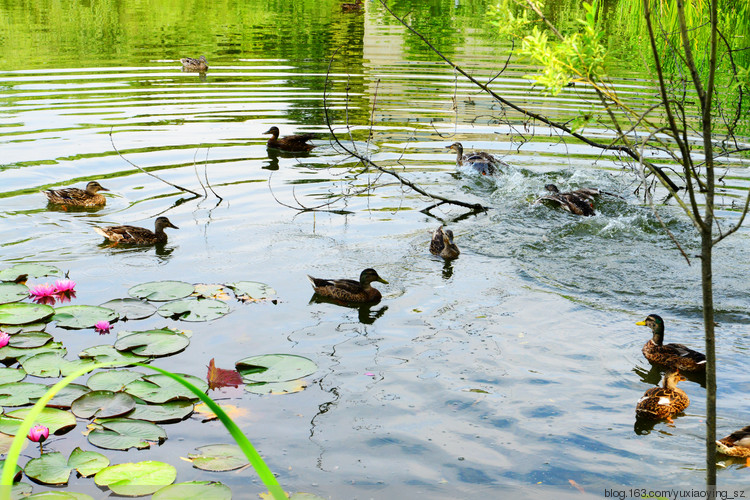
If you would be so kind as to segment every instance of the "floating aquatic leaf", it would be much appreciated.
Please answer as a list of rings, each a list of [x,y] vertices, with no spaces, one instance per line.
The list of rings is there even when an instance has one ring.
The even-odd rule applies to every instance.
[[[274,395],[281,395],[299,392],[307,388],[307,383],[301,380],[297,380],[295,381],[276,382],[264,383],[250,383],[245,386],[245,390],[248,392],[261,395],[269,394]]]
[[[16,302],[24,299],[29,296],[29,289],[26,285],[9,282],[0,282],[0,304]]]
[[[208,445],[196,448],[200,452],[197,454],[189,454],[188,457],[196,468],[209,471],[226,471],[238,469],[249,464],[248,460],[239,446],[232,444],[217,444],[215,445]]]
[[[129,418],[143,420],[159,423],[171,423],[181,421],[193,413],[194,405],[193,401],[179,400],[153,405],[136,404],[135,409],[126,416]]]
[[[118,351],[111,345],[101,345],[92,347],[80,352],[79,357],[83,359],[90,359],[97,363],[111,363],[113,367],[123,367],[131,365],[135,363],[146,363],[150,362],[150,358],[146,358],[127,352],[122,352]],[[2,354],[2,349],[0,349],[0,354]]]
[[[56,353],[63,357],[68,352],[62,347],[62,343],[58,342],[49,342],[43,346],[35,348],[17,348],[9,345],[0,349],[0,361],[4,361],[7,365],[7,360],[15,360],[22,362],[29,358],[42,353]]]
[[[276,291],[268,285],[259,282],[249,281],[240,281],[242,282],[228,283],[225,285],[233,290],[237,299],[246,302],[259,301],[270,298],[276,295]]]
[[[18,264],[0,271],[0,281],[14,281],[18,278],[24,275],[31,277],[56,276],[62,276],[62,271],[58,268],[53,266],[40,264],[27,264]]]
[[[192,401],[198,399],[195,395],[181,384],[166,375],[158,374],[147,376],[142,380],[137,380],[129,384],[124,388],[126,392],[149,403],[163,403],[169,401],[180,399]],[[204,392],[207,390],[207,383],[200,379],[191,375],[178,374],[184,378]]]
[[[6,325],[0,324],[0,330],[10,334],[14,334],[33,331],[41,331],[46,327],[46,323],[28,323],[30,324],[18,325]]]
[[[21,474],[22,471],[23,473],[23,469],[21,469],[16,463],[16,470],[14,474],[13,479],[14,482],[20,480]],[[0,470],[4,470],[3,469],[5,465],[5,460],[0,460]]]
[[[219,388],[232,386],[233,387],[238,387],[243,384],[242,376],[235,370],[229,370],[216,367],[214,358],[212,358],[209,363],[208,367],[207,380],[209,389],[214,390]]]
[[[94,374],[90,376],[87,382],[88,387],[93,390],[100,390],[119,391],[123,390],[126,385],[141,378],[144,374],[128,370],[106,370]]]
[[[37,493],[24,497],[24,500],[30,499],[31,500],[94,500],[94,498],[89,495],[83,493],[62,491],[45,491],[43,492]]]
[[[76,424],[76,418],[71,412],[53,408],[44,408],[41,414],[34,420],[34,425],[40,424],[46,426],[51,434],[57,433],[64,430],[72,429]],[[0,432],[11,435],[15,435],[19,425],[32,408],[23,408],[6,413],[0,417]]]
[[[50,317],[55,313],[55,309],[47,305],[42,304],[22,303],[12,303],[0,305],[0,324],[19,325],[31,323],[45,320]]]
[[[93,365],[93,361],[84,359],[76,360],[67,360],[61,352],[43,352],[19,361],[26,372],[30,375],[41,377],[57,377],[66,376],[86,366]]]
[[[42,384],[37,384],[25,382],[15,382],[6,384],[0,385],[0,406],[24,406],[44,395],[49,388]]]
[[[108,486],[116,495],[131,496],[141,496],[151,494],[165,486],[172,484],[176,478],[177,472],[175,467],[166,463],[154,461],[146,461],[137,463],[128,463],[111,466],[99,471],[93,479],[98,486]]]
[[[102,448],[109,449],[126,450],[132,448],[142,449],[150,447],[151,443],[160,443],[167,439],[166,432],[159,426],[150,422],[125,418],[115,418],[95,422],[93,430],[88,434],[87,438],[92,445]]]
[[[113,346],[119,351],[129,352],[141,356],[152,356],[156,357],[174,354],[183,350],[189,345],[189,339],[180,333],[167,329],[160,329],[128,333],[123,332]]]
[[[20,381],[24,379],[26,375],[25,371],[23,369],[11,368],[0,368],[0,384],[6,384]]]
[[[10,447],[14,439],[14,435],[10,435],[0,432],[0,454],[7,455]],[[25,448],[30,441],[25,439],[22,445],[22,449]]]
[[[90,392],[82,396],[73,402],[71,406],[71,410],[77,417],[87,419],[94,417],[99,418],[108,418],[117,417],[129,412],[135,407],[135,400],[128,393],[99,390]]]
[[[69,384],[58,392],[47,404],[47,406],[65,409],[69,409],[71,406],[73,401],[91,391],[88,387],[78,384]]]
[[[179,299],[186,297],[192,294],[194,290],[194,285],[180,281],[157,281],[140,284],[130,288],[128,292],[131,297],[153,301],[167,301]]]
[[[261,382],[278,382],[289,381],[299,379],[314,373],[317,369],[317,365],[311,360],[302,356],[283,354],[269,354],[246,358],[235,363],[236,367],[242,376],[246,383]]]
[[[60,452],[49,452],[29,461],[26,465],[24,471],[30,478],[45,484],[67,484],[71,470],[76,469],[83,477],[93,475],[109,465],[109,459],[103,455],[95,452],[85,452],[79,448],[75,448],[68,459]]]
[[[156,307],[144,301],[132,298],[118,298],[99,305],[103,307],[111,309],[118,313],[121,320],[135,320],[144,319],[153,315],[156,311]]]
[[[203,298],[208,298],[226,301],[230,299],[230,297],[227,292],[223,285],[219,284],[195,284],[195,290],[193,294],[195,296]]]
[[[40,347],[45,345],[53,339],[52,335],[45,332],[37,331],[32,331],[30,332],[26,332],[14,334],[10,340],[10,346],[23,349]]]
[[[150,500],[190,500],[194,499],[207,500],[231,500],[232,496],[231,489],[222,483],[211,481],[192,481],[190,482],[180,483],[167,486],[155,492]]]
[[[213,299],[184,299],[167,303],[161,306],[157,311],[160,315],[176,320],[195,322],[209,321],[226,315],[229,311],[229,306],[225,303],[221,301]]]
[[[55,314],[52,320],[57,322],[57,326],[67,328],[75,329],[92,328],[97,322],[102,321],[114,322],[118,318],[118,314],[111,309],[97,306],[80,305],[58,307],[55,311]]]

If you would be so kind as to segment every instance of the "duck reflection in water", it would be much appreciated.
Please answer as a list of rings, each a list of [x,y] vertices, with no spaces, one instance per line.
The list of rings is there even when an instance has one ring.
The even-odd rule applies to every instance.
[[[373,310],[373,307],[378,304],[362,304],[360,305],[342,302],[342,301],[320,296],[317,294],[313,294],[308,304],[316,304],[327,303],[358,310],[358,321],[363,324],[370,325],[374,323],[379,318],[388,310],[388,306],[383,306],[377,309]]]

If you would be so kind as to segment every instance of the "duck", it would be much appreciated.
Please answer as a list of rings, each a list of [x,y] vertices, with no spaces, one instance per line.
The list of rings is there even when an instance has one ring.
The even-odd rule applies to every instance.
[[[716,441],[717,451],[725,455],[741,457],[748,457],[748,467],[750,467],[750,426],[747,426],[721,439]]]
[[[638,402],[636,408],[636,417],[653,420],[660,420],[665,419],[672,423],[671,417],[683,411],[688,407],[690,402],[686,393],[677,387],[678,382],[687,379],[676,370],[670,369],[665,375],[662,387],[655,387],[646,391],[643,396]]]
[[[643,346],[642,351],[645,358],[652,363],[657,364],[687,372],[698,373],[705,372],[706,364],[706,359],[705,355],[697,351],[691,349],[681,344],[663,344],[664,332],[664,321],[658,314],[649,314],[645,320],[636,323],[636,325],[643,326],[647,326],[652,329],[653,334],[652,338]]]
[[[205,55],[201,55],[198,59],[186,57],[181,59],[180,61],[183,67],[183,71],[205,72],[209,69]]]
[[[167,236],[163,229],[168,228],[180,229],[171,223],[167,217],[160,216],[155,221],[155,231],[140,227],[125,225],[102,228],[95,227],[94,231],[116,244],[145,245],[162,244],[167,242]]]
[[[463,145],[459,142],[455,142],[445,148],[455,150],[457,154],[456,162],[458,166],[469,167],[473,168],[476,172],[482,175],[493,175],[502,167],[508,167],[508,164],[498,159],[494,156],[488,153],[480,151],[463,155]]]
[[[358,11],[362,9],[363,5],[362,0],[355,0],[355,3],[342,3],[341,6],[341,10],[344,11]]]
[[[275,125],[262,134],[271,134],[272,136],[267,143],[267,147],[274,148],[286,151],[299,152],[312,150],[315,146],[306,142],[315,137],[315,134],[310,133],[286,136],[280,139],[279,138],[280,131]]]
[[[453,240],[453,232],[449,229],[443,231],[442,226],[436,229],[433,234],[430,246],[430,252],[435,255],[447,260],[457,258],[461,252]]]
[[[534,203],[538,204],[545,200],[555,202],[567,211],[577,215],[590,216],[596,215],[592,203],[593,197],[597,195],[599,190],[586,188],[569,192],[560,192],[558,188],[555,184],[548,184],[544,186],[549,193],[538,198]]]
[[[382,296],[380,292],[371,286],[371,283],[377,281],[388,285],[388,282],[379,276],[377,272],[371,268],[367,268],[362,271],[360,275],[359,281],[347,279],[327,279],[315,278],[309,275],[308,277],[316,294],[325,297],[353,304],[377,303],[381,300]]]
[[[77,188],[69,188],[54,190],[47,190],[43,192],[48,199],[49,203],[61,205],[89,207],[102,206],[106,205],[106,198],[97,192],[102,191],[109,191],[109,189],[103,187],[96,181],[92,181],[87,183],[85,190]]]

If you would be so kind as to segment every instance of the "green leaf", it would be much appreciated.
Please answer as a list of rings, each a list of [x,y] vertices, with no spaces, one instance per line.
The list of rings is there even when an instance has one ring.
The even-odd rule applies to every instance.
[[[77,417],[87,419],[94,417],[97,418],[110,418],[120,416],[131,411],[135,406],[135,401],[131,395],[122,392],[104,391],[99,390],[90,392],[82,396],[73,402],[71,406],[71,410]]]
[[[82,476],[86,477],[94,474],[108,466],[110,462],[108,458],[96,452],[84,452],[79,448],[75,448],[67,460],[60,452],[48,452],[35,459],[30,460],[26,465],[24,471],[28,477],[45,484],[68,484],[71,469],[76,469]]]
[[[166,432],[159,426],[150,422],[125,418],[115,418],[95,422],[94,428],[87,436],[90,443],[95,446],[107,449],[127,450],[134,447],[139,449],[148,448],[153,443],[160,443],[167,439]]]
[[[71,413],[63,410],[52,408],[44,408],[31,426],[39,424],[46,426],[51,434],[74,428],[76,424],[76,417]],[[24,408],[6,413],[0,417],[0,432],[11,435],[15,435],[18,427],[32,409],[30,408]]]
[[[246,382],[279,382],[295,380],[304,377],[313,373],[317,370],[317,365],[310,359],[300,356],[284,354],[269,354],[246,358],[235,363],[236,368]]]
[[[128,384],[143,377],[143,373],[127,370],[108,370],[96,373],[90,376],[87,382],[88,387],[93,390],[98,390],[121,391]]]
[[[68,461],[68,466],[76,470],[82,477],[87,477],[97,473],[110,464],[110,460],[105,456],[99,453],[90,451],[83,451],[80,447],[76,447],[71,454]]]
[[[238,299],[247,301],[249,299],[259,300],[275,296],[277,292],[271,287],[263,283],[251,281],[241,281],[234,283],[227,283],[226,286],[232,289]]]
[[[144,420],[152,422],[165,423],[177,422],[182,420],[191,415],[194,409],[194,405],[193,401],[187,400],[177,400],[155,405],[136,404],[135,409],[126,416],[129,418]]]
[[[228,305],[221,301],[213,299],[185,299],[167,303],[162,306],[156,311],[162,316],[177,320],[192,322],[199,322],[208,321],[219,318],[227,314],[230,310]]]
[[[47,325],[46,323],[28,323],[30,324],[18,325],[6,325],[0,324],[0,330],[1,330],[12,335],[18,333],[34,331],[40,331],[44,329]]]
[[[71,407],[73,401],[91,391],[88,387],[78,384],[70,384],[65,387],[57,392],[57,393],[49,402],[46,406],[68,409]]]
[[[20,480],[23,469],[21,469],[16,463],[16,470],[14,476],[14,482]],[[5,460],[0,460],[0,469],[4,468],[5,464]]]
[[[131,496],[141,496],[151,494],[175,481],[177,473],[176,468],[166,463],[154,461],[146,461],[137,463],[128,463],[111,466],[99,471],[93,479],[98,486],[108,486],[116,495]]]
[[[94,364],[94,361],[84,359],[71,361],[64,358],[64,354],[60,352],[46,352],[25,358],[20,362],[26,372],[30,375],[41,377],[55,377],[65,376],[85,366]]]
[[[193,466],[201,470],[214,471],[226,471],[238,469],[249,464],[248,460],[238,445],[230,444],[217,444],[215,445],[209,445],[196,448],[199,452],[198,454],[189,454],[188,458],[192,460]]]
[[[308,386],[303,380],[295,380],[293,381],[261,383],[248,383],[245,387],[245,391],[255,394],[264,395],[268,394],[277,395],[290,394],[302,391]]]
[[[136,363],[148,363],[150,359],[127,352],[122,352],[118,351],[111,345],[101,345],[92,347],[80,352],[79,357],[83,359],[91,359],[98,363],[107,363],[114,367],[123,367],[132,365]],[[2,353],[2,349],[0,349],[0,354]]]
[[[195,395],[181,384],[168,376],[158,374],[145,377],[143,380],[137,380],[129,384],[124,388],[126,392],[149,403],[163,403],[169,401],[180,399],[195,400]],[[179,376],[190,382],[204,392],[208,389],[207,383],[199,378],[189,375],[180,374]]]
[[[34,500],[94,500],[94,498],[86,494],[76,492],[58,491],[46,491],[30,495],[30,496],[24,498]]]
[[[118,319],[118,314],[111,309],[97,306],[81,305],[74,305],[60,307],[56,309],[52,320],[57,322],[57,326],[65,328],[78,329],[89,328],[93,328],[96,323],[100,321],[105,321],[112,322]]]
[[[19,325],[46,320],[55,313],[55,309],[48,305],[28,303],[12,303],[0,305],[0,324]]]
[[[22,369],[18,368],[0,368],[0,384],[4,384],[16,382],[23,380],[25,378],[26,374]]]
[[[67,352],[62,346],[62,343],[56,342],[50,342],[41,347],[33,348],[17,348],[9,345],[0,349],[0,361],[17,360],[21,362],[36,355],[46,353],[54,353],[64,357]]]
[[[129,296],[137,298],[152,301],[167,301],[179,299],[189,296],[194,290],[194,285],[179,281],[156,281],[141,284],[133,287],[128,290]]]
[[[151,356],[156,357],[174,354],[183,350],[189,345],[189,340],[185,335],[166,329],[152,330],[129,333],[123,332],[114,345],[115,349],[132,353],[141,356]]]
[[[48,389],[47,385],[24,382],[17,382],[0,385],[0,406],[23,406],[28,404],[32,401],[42,397]]]
[[[0,281],[14,281],[19,277],[25,274],[29,277],[56,276],[62,276],[62,272],[58,267],[43,264],[23,263],[22,264],[18,264],[0,271]]]
[[[164,487],[153,494],[150,500],[231,500],[232,496],[231,489],[222,483],[211,481],[192,481],[190,482],[180,483]]]
[[[125,320],[135,320],[144,319],[153,315],[156,311],[156,307],[144,301],[132,298],[121,298],[117,299],[114,299],[100,305],[100,307],[110,308],[119,314],[120,319]]]
[[[45,332],[37,331],[18,333],[11,336],[9,345],[13,347],[23,349],[41,347],[45,345],[53,339],[52,335]]]
[[[0,282],[0,304],[15,302],[22,300],[29,297],[29,288],[24,284],[8,282]]]

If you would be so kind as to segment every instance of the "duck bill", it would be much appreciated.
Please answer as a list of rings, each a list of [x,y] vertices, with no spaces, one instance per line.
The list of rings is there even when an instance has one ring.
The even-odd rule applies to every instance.
[[[634,323],[639,326],[646,326],[646,322],[644,321],[641,321]]]
[[[170,227],[175,229],[179,229],[180,228],[176,226],[170,222],[168,226],[166,227]]]
[[[102,186],[100,186],[99,189],[99,191],[110,191],[110,190]]]
[[[262,133],[263,135],[267,134],[271,134],[273,133],[271,129],[268,130]]]
[[[385,284],[389,284],[389,282],[384,279],[379,277],[377,280],[377,281]]]

